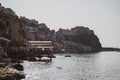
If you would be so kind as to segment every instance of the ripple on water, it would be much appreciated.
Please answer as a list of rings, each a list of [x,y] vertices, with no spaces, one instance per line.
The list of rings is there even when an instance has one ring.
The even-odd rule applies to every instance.
[[[71,54],[71,57],[65,57],[65,54],[59,55],[61,54],[56,54],[56,58],[51,62],[50,63],[40,62],[30,62],[26,61],[23,63],[26,75],[26,76],[25,80],[120,80],[120,75],[119,77],[120,71],[120,54],[113,52],[100,52],[102,53],[90,54]]]

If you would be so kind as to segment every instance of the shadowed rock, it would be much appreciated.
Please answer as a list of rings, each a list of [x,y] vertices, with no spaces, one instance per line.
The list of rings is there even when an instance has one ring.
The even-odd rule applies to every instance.
[[[20,71],[23,71],[24,69],[22,65],[18,63],[18,64],[13,65],[14,68]]]

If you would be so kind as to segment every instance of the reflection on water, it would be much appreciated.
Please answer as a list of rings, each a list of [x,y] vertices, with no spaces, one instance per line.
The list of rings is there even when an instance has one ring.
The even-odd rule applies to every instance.
[[[71,57],[65,57],[65,54],[56,54],[56,58],[54,58],[52,62],[30,62],[26,61],[23,63],[25,70],[26,76],[25,80],[120,80],[120,53],[116,52],[100,52],[102,53],[86,54],[71,54],[70,53]]]

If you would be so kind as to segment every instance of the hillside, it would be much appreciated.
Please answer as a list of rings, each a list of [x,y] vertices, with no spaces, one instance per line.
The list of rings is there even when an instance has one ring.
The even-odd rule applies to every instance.
[[[89,28],[82,26],[77,26],[70,29],[71,30],[65,29],[59,29],[59,30],[55,32],[55,30],[50,30],[46,24],[44,23],[40,23],[36,20],[35,19],[31,19],[24,17],[18,17],[12,9],[3,7],[4,6],[0,5],[0,22],[2,25],[3,23],[6,28],[6,31],[7,33],[0,32],[2,34],[4,34],[8,36],[7,39],[8,37],[11,41],[10,47],[11,46],[27,46],[26,42],[31,40],[35,41],[37,40],[44,41],[42,40],[46,41],[50,40],[53,41],[54,45],[54,51],[57,52],[93,52],[100,51],[102,49],[101,44],[97,35],[95,35],[94,31],[89,29]],[[3,26],[1,25],[0,25],[1,28]],[[1,34],[0,36],[2,36]]]

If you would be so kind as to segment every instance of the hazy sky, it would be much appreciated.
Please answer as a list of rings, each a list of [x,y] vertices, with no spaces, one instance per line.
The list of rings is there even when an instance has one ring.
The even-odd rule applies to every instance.
[[[29,18],[38,20],[40,24],[41,23],[46,23],[49,28],[53,29],[58,30],[58,28],[65,28],[65,29],[69,28],[69,29],[76,26],[85,26],[95,31],[96,35],[100,38],[100,42],[102,43],[102,47],[103,46],[120,47],[120,32],[119,34],[120,28],[120,0],[0,0],[0,1],[3,6],[12,8],[16,13],[19,16],[25,16]]]

